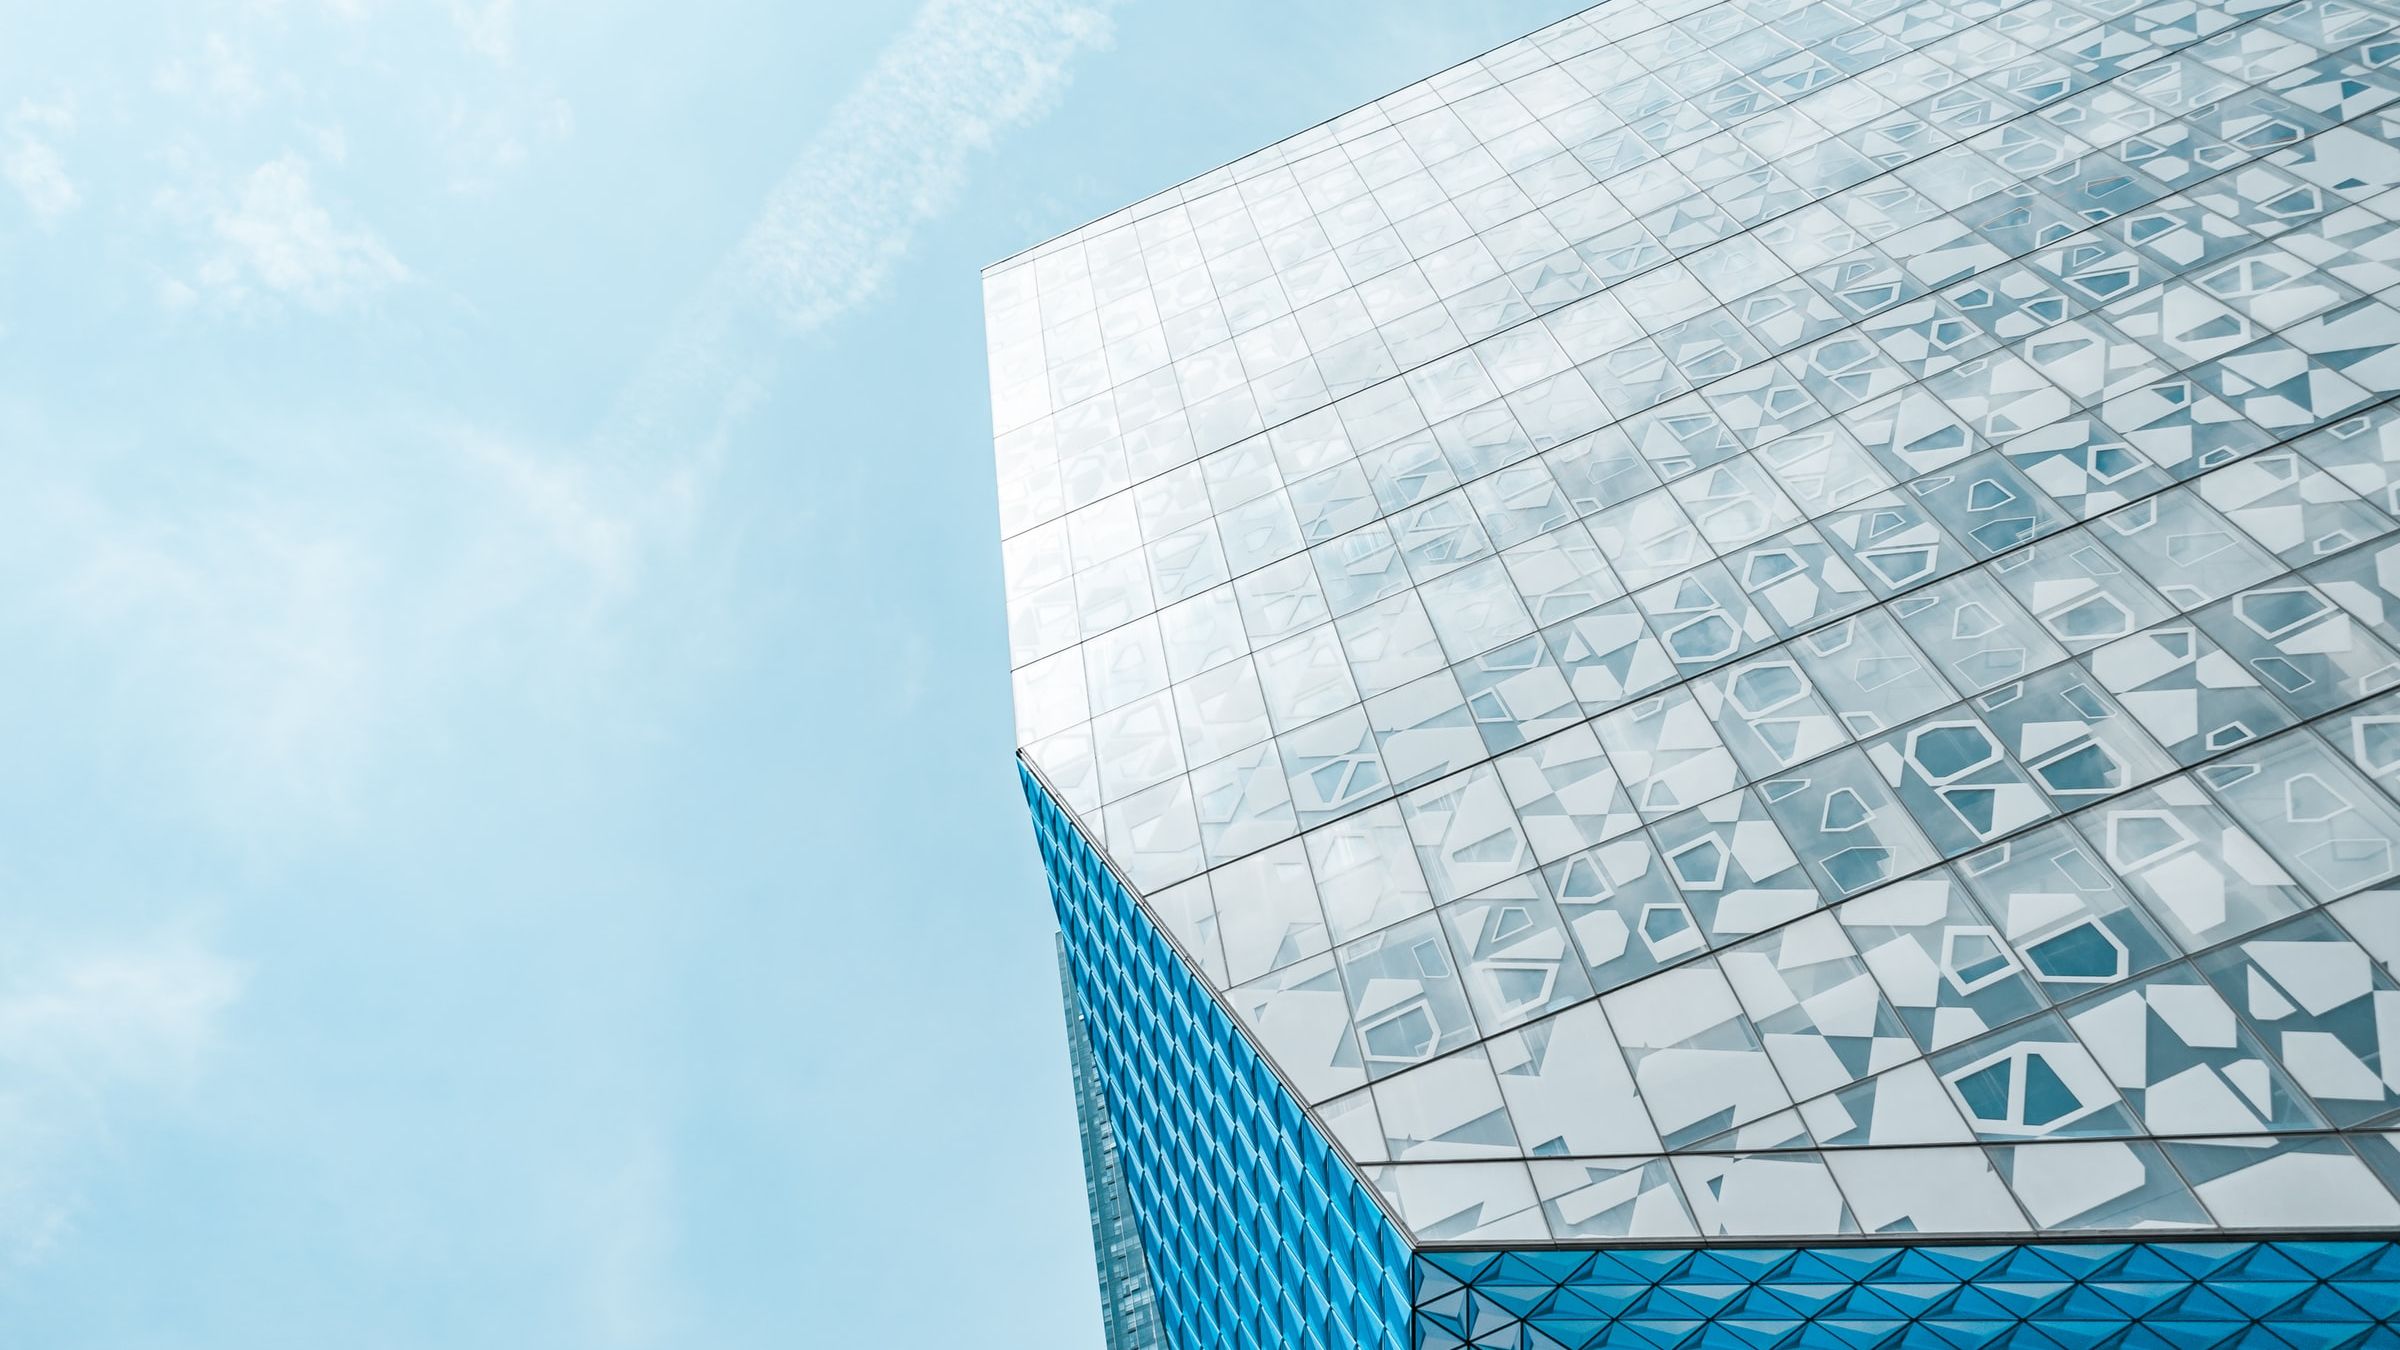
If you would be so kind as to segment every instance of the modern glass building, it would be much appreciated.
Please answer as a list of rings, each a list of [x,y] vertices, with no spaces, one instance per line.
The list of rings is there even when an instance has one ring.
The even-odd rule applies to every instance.
[[[2400,1303],[2400,52],[2395,0],[1613,0],[996,265],[984,275],[1021,774],[1050,879],[1102,1157],[1093,1192],[1164,1343],[1179,1347],[2396,1345]]]
[[[1103,1320],[1103,1344],[1107,1350],[1169,1350],[1141,1246],[1141,1234],[1123,1178],[1100,1077],[1080,1007],[1075,998],[1062,935],[1057,956],[1066,1016],[1070,1074],[1074,1093]]]

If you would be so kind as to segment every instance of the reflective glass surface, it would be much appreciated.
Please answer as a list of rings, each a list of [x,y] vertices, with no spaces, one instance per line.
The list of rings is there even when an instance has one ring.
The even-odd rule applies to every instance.
[[[1307,1117],[1171,950],[1154,921],[1027,768],[1023,774],[1060,916],[1080,1109],[1112,1140],[1118,1118],[1131,1122],[1121,1166],[1105,1159],[1095,1171],[1095,1223],[1132,1231],[1136,1294],[1148,1291],[1151,1263],[1167,1274],[1157,1322],[1129,1325],[1123,1300],[1111,1300],[1110,1342],[1201,1347],[1332,1346],[1427,1350],[1595,1350],[1622,1345],[1915,1347],[2204,1346],[2351,1347],[2400,1343],[2400,1243],[2378,1240],[1909,1242],[1815,1238],[1806,1245],[1684,1243],[1472,1250],[1438,1245],[1408,1253]],[[2012,1152],[2006,1179],[2027,1195],[2077,1183],[2119,1146],[2104,1140]],[[1657,1203],[1656,1161],[1620,1168],[1614,1177],[1571,1163],[1637,1203]],[[1918,1148],[1924,1184],[1978,1185],[1956,1150]]]
[[[1019,768],[1060,927],[1065,973],[1081,1042],[1114,1155],[1103,1223],[1131,1226],[1149,1302],[1136,1333],[1155,1323],[1178,1350],[1398,1350],[1410,1342],[1409,1252],[1376,1202],[1103,859],[1086,841],[1030,768]]]
[[[2400,981],[2400,121],[2400,10],[2387,0],[1614,0],[991,268],[984,277],[1019,744],[1172,939],[1172,949],[1419,1245],[2399,1229]]]
[[[1103,1084],[1074,987],[1062,936],[1059,941],[1058,961],[1069,1053],[1093,1241],[1105,1350],[1168,1350],[1171,1344],[1160,1321],[1140,1229],[1124,1179],[1119,1149],[1105,1100]]]
[[[1650,1250],[1435,1253],[1417,1259],[1417,1350],[1611,1350],[1615,1347],[1902,1347],[1929,1350],[2078,1346],[2139,1347],[2381,1347],[2400,1342],[2385,1317],[2400,1309],[2400,1247],[2388,1240],[2352,1241],[1939,1244]]]

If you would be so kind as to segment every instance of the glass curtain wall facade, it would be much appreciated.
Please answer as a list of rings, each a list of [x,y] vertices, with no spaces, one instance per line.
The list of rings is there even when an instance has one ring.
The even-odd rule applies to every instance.
[[[1613,0],[990,268],[984,275],[1018,741],[1079,1005],[1168,1339],[1197,1345],[2032,1344],[2390,1344],[2400,1198],[2400,827],[2400,9],[2388,0]]]
[[[1069,1066],[1074,1093],[1103,1322],[1105,1350],[1172,1350],[1159,1321],[1139,1229],[1123,1179],[1099,1073],[1073,985],[1062,934],[1058,958],[1069,1051]]]

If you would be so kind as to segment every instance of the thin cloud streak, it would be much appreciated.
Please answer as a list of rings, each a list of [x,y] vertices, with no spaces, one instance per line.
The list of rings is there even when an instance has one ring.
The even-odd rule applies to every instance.
[[[930,0],[841,102],[768,199],[758,218],[684,311],[618,407],[601,441],[623,454],[653,447],[666,427],[712,426],[705,449],[712,450],[769,385],[777,340],[814,333],[878,295],[922,226],[955,202],[973,157],[1001,135],[1046,113],[1068,82],[1072,59],[1110,43],[1112,0]]]
[[[1073,58],[1108,41],[1107,0],[930,0],[842,99],[678,317],[591,443],[497,431],[420,410],[384,409],[372,433],[331,421],[243,430],[239,481],[117,500],[54,455],[0,460],[0,520],[18,524],[39,622],[79,630],[120,662],[111,725],[144,727],[206,804],[201,813],[231,837],[269,848],[360,819],[359,785],[394,746],[394,728],[432,717],[467,689],[576,682],[572,672],[606,669],[625,609],[656,593],[659,570],[676,568],[711,500],[725,436],[776,377],[792,335],[813,333],[870,301],[922,227],[955,200],[977,152],[1053,103]],[[411,280],[411,273],[365,225],[339,219],[316,197],[305,160],[289,155],[258,167],[233,201],[175,203],[212,226],[222,248],[181,296],[280,301],[319,311],[346,306]],[[53,441],[55,427],[23,425],[0,409],[19,444]],[[421,523],[446,521],[442,550],[425,554]],[[333,443],[349,446],[338,469],[320,454]]]
[[[335,856],[384,801],[397,760],[451,754],[477,704],[552,715],[620,650],[660,595],[685,623],[708,579],[678,551],[707,505],[723,437],[779,374],[784,348],[872,302],[928,223],[955,204],[977,153],[1053,105],[1076,56],[1107,44],[1109,0],[928,0],[840,101],[678,317],[593,444],[483,426],[374,397],[308,415],[205,407],[172,432],[145,423],[118,455],[69,453],[108,438],[113,419],[95,413],[55,427],[42,407],[1,393],[0,560],[17,580],[0,604],[0,628],[37,654],[34,673],[72,691],[43,733],[41,753],[70,753],[111,784],[128,763],[140,811],[190,821],[247,875],[274,874],[289,858]],[[56,954],[12,932],[0,968],[0,1281],[68,1240],[113,1135],[219,1075],[219,1061],[242,1053],[253,962],[269,971],[274,953],[222,954],[209,942],[174,930]],[[348,142],[336,131],[314,159],[289,151],[157,196],[155,213],[200,240],[197,258],[160,277],[160,296],[190,323],[355,314],[432,289],[333,188]],[[674,1154],[639,1120],[618,1164],[575,1209],[587,1235],[594,1345],[677,1342]],[[65,112],[0,115],[0,208],[53,220],[76,208],[79,194],[54,146],[73,130]],[[160,89],[254,103],[229,43],[211,39],[218,73],[175,67]],[[501,1],[457,13],[491,20],[467,34],[480,56],[516,59]]]

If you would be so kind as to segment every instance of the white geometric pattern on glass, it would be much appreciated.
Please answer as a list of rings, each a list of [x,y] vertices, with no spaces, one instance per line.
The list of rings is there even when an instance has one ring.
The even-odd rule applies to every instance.
[[[2400,508],[2400,11],[2392,0],[1614,0],[997,265],[984,278],[1019,745],[1421,1241],[2348,1226],[2400,1222],[2386,1134],[2400,1117],[2400,823]]]

